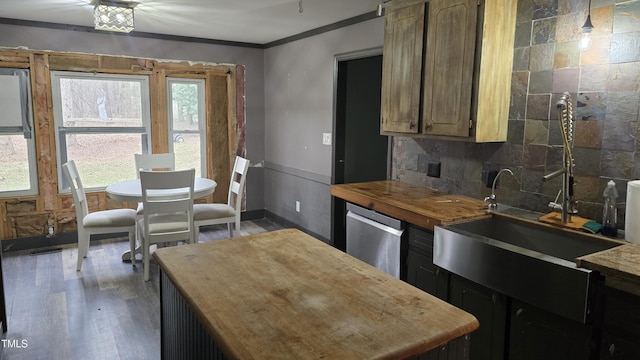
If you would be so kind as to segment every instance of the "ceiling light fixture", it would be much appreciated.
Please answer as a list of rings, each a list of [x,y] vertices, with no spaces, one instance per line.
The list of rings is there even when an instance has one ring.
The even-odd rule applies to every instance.
[[[585,22],[581,29],[582,29],[583,36],[579,43],[579,48],[582,50],[588,50],[591,45],[591,38],[590,36],[593,29],[593,25],[591,21],[590,12],[591,4],[591,0],[589,0],[588,9],[588,14]]]
[[[120,32],[128,33],[134,30],[134,7],[139,4],[135,2],[104,0],[98,0],[95,2],[94,15],[94,19],[95,29],[98,30]]]

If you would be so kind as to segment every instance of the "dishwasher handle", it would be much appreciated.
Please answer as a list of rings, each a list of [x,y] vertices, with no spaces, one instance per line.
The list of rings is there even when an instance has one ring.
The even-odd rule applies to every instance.
[[[359,215],[359,216],[385,225],[390,228],[398,230],[404,230],[404,225],[402,221],[394,218],[363,207],[361,207],[351,203],[347,203],[346,207],[349,212]]]
[[[393,236],[397,236],[399,238],[403,233],[403,229],[397,229],[357,214],[357,213],[350,211],[347,213],[347,217],[358,221],[378,229]]]

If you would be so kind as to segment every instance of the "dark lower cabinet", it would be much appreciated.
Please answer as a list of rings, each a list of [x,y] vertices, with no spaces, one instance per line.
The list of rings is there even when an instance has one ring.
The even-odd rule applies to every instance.
[[[407,263],[407,282],[426,292],[431,294],[443,300],[447,301],[448,297],[448,291],[449,275],[447,271],[438,267],[433,264],[433,232],[412,226],[409,227]]]
[[[430,294],[435,296],[443,300],[447,301],[447,294],[448,272],[432,264],[428,265],[431,259],[427,256],[418,252],[409,249],[407,260],[408,273],[407,274],[407,282]]]
[[[470,334],[469,360],[480,360],[640,360],[640,297],[599,284],[598,299],[592,315],[593,323],[583,324],[557,315],[512,298],[449,272],[433,264],[433,232],[419,227],[408,226],[408,250],[406,254],[407,282],[474,315],[480,323],[479,329]],[[440,354],[447,354],[446,346]]]
[[[601,320],[602,338],[600,345],[600,360],[636,360],[640,359],[640,297],[635,295],[608,287],[604,287],[604,309]]]
[[[607,332],[602,333],[602,340],[600,350],[600,360],[636,360],[640,359],[640,340],[636,340],[626,339]]]
[[[507,297],[490,289],[455,275],[450,275],[450,292],[449,302],[455,306],[464,310],[474,315],[478,320],[480,324],[479,328],[471,334],[470,357],[471,360],[498,360],[505,359],[505,346],[507,338]]]
[[[408,228],[407,282],[474,315],[480,323],[479,329],[471,333],[471,344],[469,350],[469,360],[500,360],[505,358],[506,320],[507,312],[505,296],[460,277],[451,274],[447,271],[438,267],[433,264],[433,232],[413,226]]]
[[[512,299],[510,314],[510,327],[509,358],[521,360],[588,360],[597,358],[597,339],[596,332],[592,326],[576,322]]]

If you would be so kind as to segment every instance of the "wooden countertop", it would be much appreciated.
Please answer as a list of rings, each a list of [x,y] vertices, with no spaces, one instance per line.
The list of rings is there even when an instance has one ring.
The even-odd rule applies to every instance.
[[[486,217],[490,216],[485,208],[487,204],[482,201],[458,195],[452,195],[396,181],[375,181],[368,182],[331,185],[331,195],[338,197],[347,201],[427,229],[433,230],[436,225],[453,223],[458,221]]]
[[[240,359],[265,358],[292,359],[343,359],[404,358],[427,351],[473,331],[479,326],[478,321],[471,315],[336,249],[298,230],[289,229],[212,242],[158,249],[153,256],[189,304],[216,344],[221,347],[228,357]]]
[[[640,296],[640,245],[636,244],[626,244],[614,248],[583,256],[576,260],[577,266],[599,272],[605,276],[605,281],[607,285],[629,292],[633,293]]]

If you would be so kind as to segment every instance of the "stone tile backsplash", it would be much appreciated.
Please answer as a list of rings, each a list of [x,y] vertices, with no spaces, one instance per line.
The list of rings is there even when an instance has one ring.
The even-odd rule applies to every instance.
[[[638,123],[640,118],[640,0],[592,0],[591,17],[594,26],[591,47],[583,52],[578,49],[578,42],[582,35],[580,28],[586,19],[588,0],[519,0],[518,7],[511,89],[511,99],[507,142],[480,144],[453,141],[399,137],[393,138],[392,179],[481,199],[490,193],[486,179],[488,171],[508,167],[514,171],[515,176],[501,176],[497,193],[498,202],[530,210],[548,212],[547,202],[554,200],[561,186],[561,177],[543,183],[541,176],[562,167],[562,141],[555,104],[563,92],[568,91],[572,96],[575,108],[574,151],[576,183],[575,192],[580,216],[601,221],[604,188],[610,179],[616,180],[619,194],[619,226],[624,227],[626,184],[629,180],[640,179],[640,148]],[[442,162],[441,178],[433,178],[425,175],[429,162]]]

